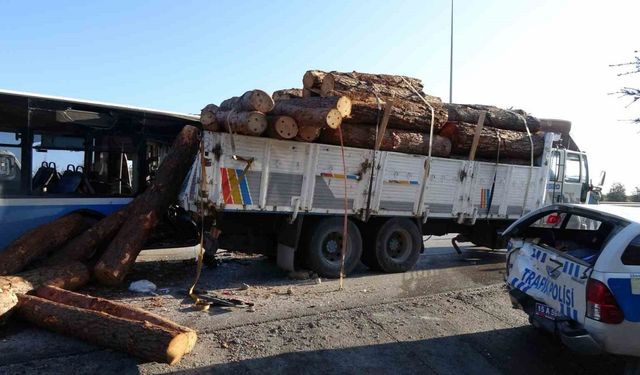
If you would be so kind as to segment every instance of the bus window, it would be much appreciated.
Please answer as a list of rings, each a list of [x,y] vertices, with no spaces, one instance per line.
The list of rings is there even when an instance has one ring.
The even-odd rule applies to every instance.
[[[77,193],[81,192],[82,188],[84,167],[84,138],[44,134],[34,134],[32,163],[32,191],[51,194]]]
[[[21,178],[21,161],[20,134],[13,132],[0,132],[0,196],[19,195]]]

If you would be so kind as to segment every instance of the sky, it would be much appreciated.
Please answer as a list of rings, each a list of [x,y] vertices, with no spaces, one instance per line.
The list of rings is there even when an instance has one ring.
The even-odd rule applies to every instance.
[[[269,92],[281,88],[300,87],[304,71],[312,69],[400,74],[422,78],[427,93],[449,100],[450,1],[324,1],[320,4],[308,1],[126,1],[92,2],[66,1],[0,1],[0,88],[102,101],[197,114],[202,107],[258,87]],[[623,120],[640,116],[640,105],[610,94],[623,86],[640,87],[640,75],[617,77],[619,70],[608,65],[630,61],[640,48],[640,30],[637,26],[640,0],[596,2],[558,0],[552,1],[454,0],[453,101],[521,108],[536,116],[572,120],[572,135],[582,150],[588,151],[591,175],[595,183],[600,170],[607,170],[606,186],[621,181],[629,191],[640,184],[640,169],[633,164],[639,159],[640,127]]]

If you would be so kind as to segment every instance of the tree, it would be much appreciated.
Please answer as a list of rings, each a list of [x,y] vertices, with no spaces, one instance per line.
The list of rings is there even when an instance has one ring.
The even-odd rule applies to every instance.
[[[635,187],[635,191],[629,196],[629,200],[632,202],[640,202],[640,187]]]
[[[617,202],[622,202],[626,201],[626,189],[622,183],[616,182],[617,183],[613,183],[609,191],[606,196],[606,201]]]
[[[612,67],[618,68],[622,68],[625,70],[618,73],[617,76],[623,76],[640,73],[640,55],[638,55],[640,51],[633,51],[636,55],[633,61],[628,62],[619,64],[609,65]],[[622,97],[631,97],[631,102],[625,107],[628,107],[640,99],[640,88],[624,87],[613,94],[618,94]],[[636,118],[629,120],[635,123],[640,124],[640,117],[636,117]]]

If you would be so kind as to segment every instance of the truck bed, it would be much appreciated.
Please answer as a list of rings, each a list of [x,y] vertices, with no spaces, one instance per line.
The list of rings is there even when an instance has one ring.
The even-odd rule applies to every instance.
[[[544,151],[534,167],[434,157],[430,161],[427,156],[345,147],[346,174],[343,168],[340,146],[209,132],[204,133],[206,193],[208,209],[243,212],[263,212],[289,214],[343,214],[345,207],[345,184],[348,214],[363,218],[370,216],[394,216],[456,219],[461,223],[473,223],[477,218],[498,219],[514,219],[544,204],[546,182],[548,173],[548,160],[553,140],[553,134],[547,134]],[[198,212],[198,193],[202,162],[196,162],[186,181],[181,198],[182,205],[189,211]]]

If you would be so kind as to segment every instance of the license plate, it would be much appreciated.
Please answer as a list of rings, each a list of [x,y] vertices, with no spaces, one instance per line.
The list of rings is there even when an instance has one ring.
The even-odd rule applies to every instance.
[[[545,304],[541,303],[536,303],[535,306],[535,315],[540,316],[550,320],[555,320],[559,316],[558,315],[557,311]]]

